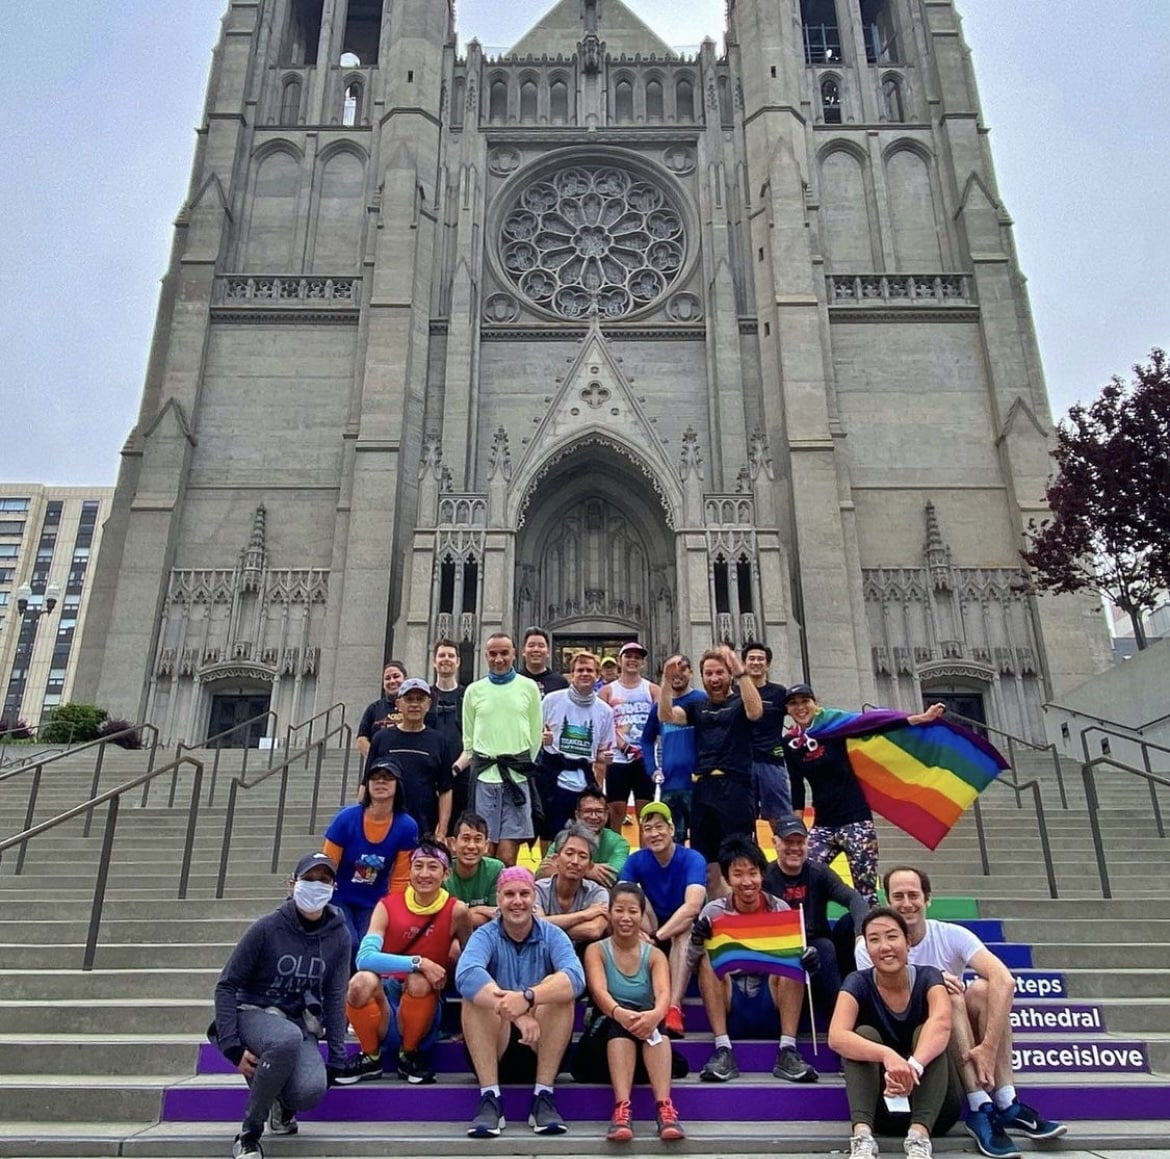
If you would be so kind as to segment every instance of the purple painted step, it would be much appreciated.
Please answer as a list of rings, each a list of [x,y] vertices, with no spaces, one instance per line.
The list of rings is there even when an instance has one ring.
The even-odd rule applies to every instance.
[[[773,1079],[752,1084],[701,1084],[692,1078],[673,1085],[672,1096],[684,1121],[726,1122],[732,1116],[737,1122],[809,1121],[847,1121],[845,1090],[839,1080],[800,1087]],[[474,1086],[412,1086],[392,1080],[331,1091],[320,1106],[299,1116],[303,1121],[362,1122],[427,1121],[459,1127],[473,1115],[478,1096]],[[1047,1117],[1063,1120],[1090,1119],[1134,1120],[1139,1119],[1170,1120],[1170,1087],[1164,1084],[1144,1083],[1100,1085],[1089,1083],[1022,1091],[1025,1099],[1035,1103]],[[246,1088],[242,1082],[218,1088],[176,1086],[164,1092],[162,1120],[239,1122],[246,1102]],[[608,1088],[567,1083],[557,1088],[558,1107],[567,1120],[604,1122],[612,1111],[612,1094]],[[509,1087],[504,1090],[505,1115],[514,1125],[525,1121],[532,1092],[526,1088]],[[653,1117],[648,1090],[638,1089],[633,1100],[636,1117],[644,1120]]]

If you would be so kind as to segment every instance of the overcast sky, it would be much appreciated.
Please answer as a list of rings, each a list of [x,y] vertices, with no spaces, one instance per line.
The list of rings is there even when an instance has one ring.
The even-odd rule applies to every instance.
[[[227,0],[120,0],[117,4],[33,2],[10,3],[5,9],[6,61],[0,76],[0,104],[8,126],[0,190],[0,480],[102,485],[115,482],[120,448],[135,418],[152,331],[159,281],[167,265],[173,219],[184,198],[210,58]],[[1167,307],[1169,165],[1166,126],[1168,0],[958,0],[975,61],[1002,194],[1016,225],[1016,241],[1030,290],[1055,416],[1079,399],[1090,400],[1113,372],[1123,373],[1152,346],[1170,343]],[[553,0],[458,0],[460,38],[503,47],[517,40]],[[706,36],[721,40],[724,0],[627,0],[673,46],[695,46]]]

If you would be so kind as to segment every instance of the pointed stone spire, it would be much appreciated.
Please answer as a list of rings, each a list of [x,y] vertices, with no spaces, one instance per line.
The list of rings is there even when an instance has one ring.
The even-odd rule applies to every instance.
[[[258,591],[261,585],[261,577],[266,565],[266,507],[262,504],[256,508],[249,543],[241,553],[240,561],[244,591]]]
[[[924,557],[930,576],[932,588],[937,591],[950,591],[953,587],[951,552],[949,547],[943,539],[935,508],[932,501],[928,501],[925,508],[926,530],[926,541],[924,547]]]

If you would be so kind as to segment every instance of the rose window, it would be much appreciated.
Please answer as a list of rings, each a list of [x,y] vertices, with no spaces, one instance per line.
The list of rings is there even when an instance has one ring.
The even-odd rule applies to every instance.
[[[577,166],[548,176],[528,185],[502,223],[500,243],[503,268],[526,298],[568,319],[586,316],[595,304],[602,317],[618,318],[656,301],[678,277],[685,257],[685,234],[682,219],[662,190],[634,173],[610,166],[592,168]]]

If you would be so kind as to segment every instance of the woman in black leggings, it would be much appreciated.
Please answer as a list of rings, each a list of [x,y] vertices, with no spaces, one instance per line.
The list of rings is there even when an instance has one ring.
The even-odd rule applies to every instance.
[[[951,1026],[951,1001],[941,974],[935,967],[908,965],[909,938],[905,920],[891,908],[872,909],[862,923],[862,935],[874,966],[851,974],[843,983],[829,1030],[829,1047],[841,1054],[852,1123],[850,1159],[873,1159],[878,1153],[874,1129],[893,1134],[906,1130],[904,1148],[907,1159],[932,1159],[931,1134],[945,1132],[958,1118],[962,1103],[961,1091],[948,1060],[947,1049]]]

